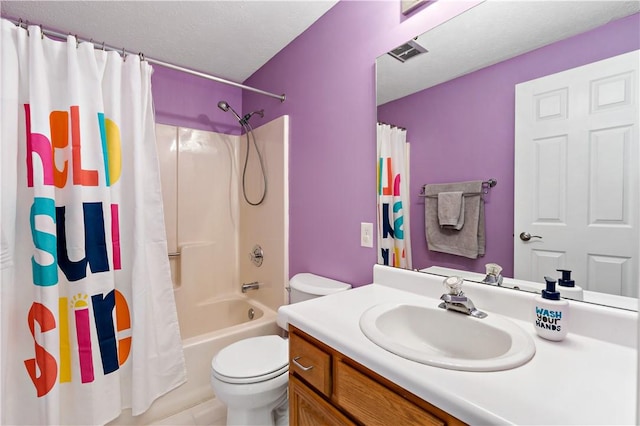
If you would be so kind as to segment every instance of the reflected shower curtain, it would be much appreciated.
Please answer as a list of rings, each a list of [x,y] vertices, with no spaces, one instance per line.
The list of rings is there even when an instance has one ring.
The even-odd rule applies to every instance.
[[[378,197],[377,201],[378,219],[377,239],[378,245],[378,264],[394,266],[408,269],[412,269],[409,218],[409,145],[406,141],[406,130],[379,123],[377,127],[377,185]]]
[[[154,119],[150,85],[151,67],[134,55],[123,60],[118,53],[94,50],[92,43],[77,43],[71,35],[65,43],[42,37],[39,26],[30,26],[28,31],[2,19],[2,70],[0,91],[2,128],[0,153],[2,198],[0,266],[2,270],[1,296],[2,424],[103,424],[118,416],[123,408],[131,407],[134,415],[143,413],[155,398],[183,383],[186,375],[168,262],[154,134]]]

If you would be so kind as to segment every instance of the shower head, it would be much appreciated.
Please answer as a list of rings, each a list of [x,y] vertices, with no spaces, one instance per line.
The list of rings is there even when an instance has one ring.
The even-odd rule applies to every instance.
[[[225,101],[219,101],[218,104],[218,106],[222,111],[227,112],[229,109],[230,108],[227,102]]]
[[[240,124],[244,124],[244,121],[229,104],[225,101],[218,101],[218,106],[222,111],[227,112],[230,110],[232,113],[240,123]]]
[[[240,123],[242,125],[247,124],[249,119],[255,114],[257,114],[264,118],[264,110],[260,110],[254,111],[243,116],[245,117],[240,117],[232,107],[225,101],[218,101],[218,108],[227,113],[230,109],[232,113]]]

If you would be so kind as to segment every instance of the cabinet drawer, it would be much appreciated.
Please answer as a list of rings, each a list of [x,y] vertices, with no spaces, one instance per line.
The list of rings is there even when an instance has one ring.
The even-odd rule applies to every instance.
[[[446,425],[445,421],[420,407],[341,361],[337,361],[335,365],[334,390],[333,400],[344,410],[359,422],[369,426],[406,425]]]
[[[290,373],[295,375],[301,378],[311,386],[329,398],[331,391],[331,355],[300,336],[294,330],[290,335],[289,343],[290,367]]]

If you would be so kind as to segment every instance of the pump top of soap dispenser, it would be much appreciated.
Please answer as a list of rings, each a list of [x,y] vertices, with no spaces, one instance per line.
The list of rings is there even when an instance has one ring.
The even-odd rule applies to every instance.
[[[550,300],[560,300],[560,292],[556,291],[555,287],[556,283],[555,279],[545,276],[544,278],[546,282],[546,289],[542,290],[541,293],[542,298]]]
[[[571,279],[571,270],[556,269],[559,273],[560,271],[563,277],[558,280],[558,285],[564,287],[575,287],[575,281]]]

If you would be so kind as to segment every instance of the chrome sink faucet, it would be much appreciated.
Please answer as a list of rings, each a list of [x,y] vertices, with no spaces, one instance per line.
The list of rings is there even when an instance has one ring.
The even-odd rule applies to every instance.
[[[494,263],[490,263],[485,265],[486,271],[486,275],[482,282],[494,285],[502,286],[503,278],[501,274],[502,268],[500,265]]]
[[[448,291],[439,298],[443,301],[437,307],[458,312],[478,318],[485,318],[487,314],[477,309],[472,302],[462,291],[463,278],[452,276],[445,279],[443,283]]]

